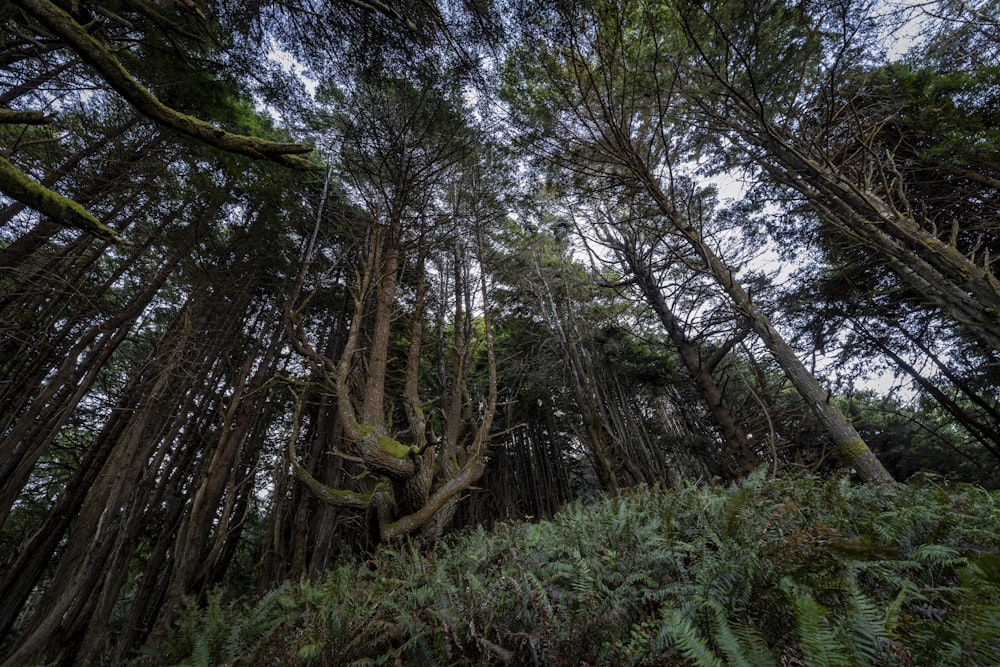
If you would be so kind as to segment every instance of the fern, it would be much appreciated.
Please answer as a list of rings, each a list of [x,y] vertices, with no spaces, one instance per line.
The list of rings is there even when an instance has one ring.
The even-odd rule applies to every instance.
[[[771,667],[777,663],[765,637],[761,631],[748,623],[735,623],[733,627],[733,633],[736,637],[747,661],[751,665],[758,665],[762,667]]]
[[[728,616],[729,610],[721,604],[714,602],[711,606],[710,623],[715,644],[724,655],[730,667],[761,667],[774,665],[774,661],[766,647],[763,638],[745,627],[741,628],[742,632],[737,633],[731,625]]]
[[[885,630],[883,614],[869,597],[852,581],[848,588],[843,594],[842,608],[835,613],[830,621],[835,627],[838,642],[853,664],[863,665],[868,664],[880,664],[883,657],[883,646],[889,641],[888,634]]]
[[[803,660],[806,667],[851,667],[852,665],[829,622],[828,611],[824,606],[815,601],[807,591],[787,578],[782,583],[782,587],[788,595],[794,608],[796,629],[800,648],[803,654]]]
[[[966,558],[960,556],[955,549],[945,546],[937,544],[924,544],[917,547],[913,552],[911,557],[916,561],[929,564],[933,566],[948,567],[963,566],[967,564]]]
[[[329,571],[321,582],[282,586],[253,604],[225,604],[213,593],[205,610],[186,609],[158,664],[286,664],[290,656],[302,663],[329,665],[422,664],[686,664],[764,667],[797,662],[812,665],[990,665],[1000,653],[1000,536],[986,527],[997,523],[997,494],[966,487],[944,489],[932,481],[894,487],[857,485],[808,477],[770,479],[761,472],[732,487],[684,485],[667,491],[630,490],[619,498],[595,503],[572,502],[550,522],[501,524],[492,532],[472,530],[447,537],[434,555],[408,547],[381,550],[367,568],[346,566]]]
[[[193,667],[209,667],[213,664],[211,643],[213,638],[210,633],[204,633],[196,639],[190,660],[185,662]]]
[[[697,629],[684,612],[678,609],[670,609],[663,616],[664,625],[662,633],[667,635],[677,647],[683,656],[694,663],[698,667],[723,667],[723,663],[699,634]]]
[[[316,643],[311,643],[301,646],[296,653],[297,658],[305,664],[311,664],[321,657],[324,647],[323,643],[318,642]]]

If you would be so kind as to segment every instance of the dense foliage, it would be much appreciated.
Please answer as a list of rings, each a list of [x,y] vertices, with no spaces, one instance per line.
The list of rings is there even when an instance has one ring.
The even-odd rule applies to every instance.
[[[805,477],[768,478],[759,472],[730,487],[685,485],[672,489],[635,488],[618,498],[569,505],[550,521],[499,524],[494,531],[470,530],[448,537],[431,556],[409,547],[381,550],[363,564],[331,570],[319,581],[285,585],[254,601],[225,601],[215,594],[208,609],[186,611],[176,631],[160,639],[157,660],[192,666],[288,664],[319,665],[607,664],[634,665],[989,665],[1000,655],[1000,495],[972,486],[947,484],[928,476],[895,488]]]
[[[995,646],[993,536],[973,532],[995,526],[992,491],[1000,484],[1000,29],[998,0],[473,0],[11,0],[0,3],[0,667],[125,665],[145,649],[208,660],[620,662],[978,662]],[[988,491],[893,486],[925,471]],[[265,594],[233,625],[228,601]],[[838,487],[799,474],[886,485]],[[511,525],[522,518],[548,519],[569,505],[553,524]],[[678,489],[665,495],[629,490],[641,487]],[[578,498],[607,502],[582,511]]]

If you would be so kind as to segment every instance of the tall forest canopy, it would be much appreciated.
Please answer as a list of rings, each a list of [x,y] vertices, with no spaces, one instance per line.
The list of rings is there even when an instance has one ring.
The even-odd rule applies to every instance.
[[[628,489],[806,473],[895,486],[921,470],[995,489],[1000,478],[1000,7],[995,0],[933,0],[917,5],[868,0],[401,1],[10,0],[0,10],[0,666],[125,664],[177,622],[187,601],[206,605],[219,587],[247,596],[371,557],[379,545],[409,542],[431,552],[445,533],[517,519],[550,517],[570,501]]]

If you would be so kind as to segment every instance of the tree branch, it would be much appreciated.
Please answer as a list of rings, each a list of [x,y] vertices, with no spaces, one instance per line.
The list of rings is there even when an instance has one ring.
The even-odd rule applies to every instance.
[[[0,108],[0,124],[22,124],[39,125],[51,123],[53,119],[46,116],[43,112],[35,110],[14,110],[7,108]]]
[[[4,158],[0,156],[0,190],[12,198],[38,211],[60,225],[80,229],[99,238],[121,245],[132,245],[119,236],[117,232],[100,221],[88,212],[79,204],[45,187],[32,179]]]
[[[72,16],[48,0],[14,0],[14,3],[41,23],[51,33],[62,40],[101,76],[112,88],[141,113],[155,122],[201,142],[227,152],[268,160],[296,169],[311,170],[319,166],[295,155],[309,152],[314,149],[307,144],[274,142],[254,137],[230,133],[202,120],[182,113],[164,104],[144,86],[134,79],[113,53],[75,21]]]
[[[298,460],[295,444],[300,431],[302,403],[302,394],[296,396],[296,404],[293,422],[294,426],[289,439],[289,450],[291,463],[296,477],[315,497],[327,505],[359,509],[366,509],[371,500],[371,494],[365,494],[330,487],[317,480]]]

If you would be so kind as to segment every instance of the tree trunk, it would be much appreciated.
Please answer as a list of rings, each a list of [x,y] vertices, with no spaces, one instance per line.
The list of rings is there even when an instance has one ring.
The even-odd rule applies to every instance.
[[[129,493],[134,487],[139,468],[146,463],[154,451],[158,439],[150,436],[159,429],[153,423],[153,410],[143,410],[133,414],[120,439],[115,443],[95,485],[90,489],[73,526],[74,530],[42,601],[2,667],[16,667],[37,662],[46,655],[66,650],[63,643],[57,640],[60,626],[77,622],[77,617],[66,613],[100,591],[95,585],[105,571],[105,561],[120,535],[121,512]],[[158,405],[167,395],[171,374],[181,362],[180,351],[192,335],[191,328],[182,326],[175,336],[175,344],[153,378],[146,394],[147,405]]]
[[[62,363],[40,394],[34,397],[28,410],[0,441],[0,452],[3,456],[3,463],[0,467],[0,526],[6,519],[9,511],[29,477],[38,459],[48,447],[73,410],[91,387],[103,365],[130,331],[133,324],[160,289],[181,259],[186,255],[195,239],[192,232],[144,289],[118,314],[88,330],[66,354]],[[52,399],[66,387],[72,387],[72,394],[56,402]],[[89,349],[89,353],[83,362],[79,359]],[[32,437],[26,437],[30,430],[36,434]]]
[[[158,623],[159,627],[166,628],[176,617],[184,597],[193,594],[202,597],[213,564],[220,552],[234,518],[232,514],[237,486],[244,471],[239,462],[255,414],[263,408],[264,385],[274,372],[273,366],[280,343],[281,327],[271,326],[271,338],[263,348],[255,347],[246,351],[246,360],[231,384],[233,395],[223,416],[222,425],[198,486],[191,500],[171,551],[171,573]],[[265,324],[276,325],[269,317],[265,316]],[[249,303],[249,295],[242,300]]]
[[[730,408],[722,389],[715,381],[710,368],[702,362],[700,350],[689,338],[667,303],[648,266],[640,266],[634,253],[625,252],[628,265],[643,295],[659,318],[677,350],[686,370],[690,373],[699,392],[720,429],[729,457],[725,457],[723,465],[730,477],[738,477],[751,473],[761,462],[760,454],[753,449],[741,424]]]
[[[633,166],[641,182],[680,235],[685,238],[704,263],[709,273],[730,297],[737,310],[747,317],[749,323],[821,423],[845,462],[855,468],[863,480],[894,483],[892,476],[884,467],[837,406],[830,401],[830,395],[799,359],[768,318],[752,300],[747,292],[735,279],[731,271],[706,242],[698,231],[690,225],[674,207],[669,198],[661,189],[658,181],[646,168]],[[629,160],[630,165],[640,164],[634,160]]]

